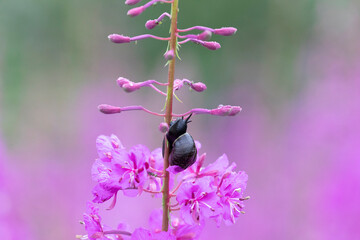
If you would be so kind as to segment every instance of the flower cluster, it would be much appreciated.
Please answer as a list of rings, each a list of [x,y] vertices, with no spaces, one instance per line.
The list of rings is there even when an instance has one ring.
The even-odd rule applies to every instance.
[[[81,239],[101,240],[118,239],[143,240],[154,240],[164,239],[185,240],[198,239],[207,219],[212,219],[219,225],[223,222],[227,225],[234,224],[243,211],[244,203],[249,197],[244,196],[247,182],[247,176],[245,172],[235,171],[236,163],[230,163],[225,153],[211,164],[204,166],[206,154],[199,154],[202,145],[193,139],[187,131],[187,124],[191,122],[190,117],[195,115],[204,114],[216,116],[236,116],[241,110],[241,106],[221,105],[213,109],[197,108],[191,109],[184,113],[172,113],[173,97],[182,102],[174,93],[185,86],[196,92],[204,92],[208,87],[202,82],[196,82],[186,79],[175,79],[175,62],[179,46],[188,42],[192,42],[211,50],[218,50],[221,46],[218,42],[210,41],[212,34],[226,36],[234,35],[238,29],[232,27],[212,28],[201,26],[196,26],[184,29],[177,29],[178,0],[151,0],[143,5],[129,10],[128,15],[133,17],[139,15],[151,6],[158,4],[171,4],[171,13],[165,12],[155,19],[148,20],[144,26],[149,30],[154,28],[167,18],[171,19],[170,37],[161,37],[149,34],[144,34],[132,37],[112,33],[108,37],[111,42],[119,44],[134,42],[149,38],[169,42],[164,57],[169,66],[168,82],[164,83],[154,80],[135,82],[123,77],[117,78],[117,85],[126,92],[130,93],[148,87],[166,97],[165,104],[165,113],[154,112],[140,105],[119,107],[106,104],[99,105],[98,109],[105,114],[113,114],[136,110],[140,110],[150,114],[164,118],[159,125],[159,129],[164,135],[162,147],[151,151],[145,145],[138,145],[126,149],[115,135],[107,136],[99,136],[96,141],[98,156],[92,167],[92,179],[97,183],[92,191],[94,198],[88,205],[83,221],[87,235],[77,236]],[[112,199],[108,206],[108,210],[115,208],[119,190],[127,197],[137,197],[144,193],[151,194],[156,197],[162,196],[163,202],[163,210],[156,210],[151,214],[149,222],[149,230],[142,227],[130,231],[126,224],[120,223],[116,230],[103,225],[98,209],[93,203],[100,204]],[[131,5],[139,4],[143,0],[126,0],[124,4]],[[160,87],[167,87],[167,92],[161,91]],[[201,31],[196,34],[190,34],[189,31]]]
[[[131,235],[131,239],[197,239],[205,223],[206,217],[215,220],[219,225],[223,220],[227,225],[233,224],[243,211],[244,203],[249,197],[244,197],[244,192],[246,188],[247,176],[245,172],[235,172],[236,163],[229,164],[229,160],[225,154],[220,157],[213,163],[205,167],[203,165],[206,158],[205,153],[197,157],[196,163],[178,174],[177,183],[172,183],[170,212],[171,218],[170,230],[166,232],[161,231],[161,214],[155,211],[150,218],[150,230],[138,228],[131,234],[123,229],[113,229],[105,228],[101,223],[101,219],[98,208],[89,202],[87,211],[84,215],[84,224],[88,234],[81,238],[98,239],[117,239],[116,235]],[[126,196],[133,197],[138,196],[144,192],[158,195],[162,188],[164,171],[162,167],[163,159],[160,147],[151,152],[146,146],[137,145],[127,151],[115,135],[107,136],[102,135],[97,138],[96,144],[98,152],[98,157],[95,161],[92,168],[92,176],[97,185],[93,188],[94,203],[102,203],[113,197],[113,201],[108,209],[115,207],[117,193],[120,189]],[[172,214],[177,211],[181,212],[179,218]],[[198,141],[196,146],[199,152],[201,145]]]

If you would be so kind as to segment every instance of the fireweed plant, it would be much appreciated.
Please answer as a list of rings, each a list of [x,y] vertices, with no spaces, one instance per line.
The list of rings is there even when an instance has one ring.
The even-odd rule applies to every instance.
[[[134,240],[161,239],[175,239],[182,240],[199,239],[206,218],[214,219],[219,226],[223,222],[228,225],[234,224],[244,208],[244,201],[250,198],[244,196],[248,176],[244,171],[235,172],[236,163],[230,164],[225,154],[209,165],[203,166],[206,157],[206,153],[198,154],[201,144],[193,139],[186,131],[187,125],[196,114],[208,114],[218,116],[234,116],[242,110],[239,106],[221,105],[214,109],[195,108],[181,114],[174,114],[172,108],[175,92],[185,85],[197,92],[203,92],[207,86],[201,82],[194,82],[187,79],[174,79],[175,62],[179,47],[185,43],[192,42],[214,51],[221,47],[219,43],[209,40],[212,34],[227,36],[235,35],[236,29],[232,27],[224,27],[215,29],[201,26],[196,26],[184,29],[178,29],[177,25],[178,5],[179,0],[152,0],[144,5],[130,9],[127,14],[133,17],[139,15],[149,7],[159,3],[171,4],[171,13],[164,12],[156,19],[147,21],[145,25],[146,29],[152,29],[159,25],[165,18],[171,19],[170,32],[170,37],[160,37],[148,34],[132,37],[116,34],[108,35],[110,41],[117,44],[133,42],[148,38],[169,42],[164,56],[168,66],[168,83],[163,83],[153,80],[149,80],[141,82],[133,82],[123,77],[117,78],[117,84],[126,92],[132,92],[144,87],[150,87],[160,94],[165,96],[165,113],[157,113],[149,110],[142,106],[129,106],[121,107],[102,104],[98,107],[101,112],[107,114],[112,114],[135,110],[141,110],[164,119],[159,126],[159,130],[165,134],[162,148],[151,151],[145,146],[138,145],[126,150],[116,135],[106,136],[99,136],[96,141],[98,156],[92,167],[92,178],[97,183],[92,192],[95,198],[87,204],[87,209],[83,216],[83,223],[88,235],[78,235],[79,239],[130,239]],[[130,232],[128,225],[121,223],[115,230],[103,224],[98,207],[93,203],[103,203],[111,199],[108,209],[113,209],[116,204],[118,191],[122,191],[125,196],[136,197],[147,193],[156,196],[162,196],[162,209],[154,210],[149,218],[149,230],[141,227]],[[135,5],[142,0],[126,0],[125,5]],[[162,91],[156,86],[167,86],[167,93]],[[191,31],[198,31],[198,34],[190,34]]]

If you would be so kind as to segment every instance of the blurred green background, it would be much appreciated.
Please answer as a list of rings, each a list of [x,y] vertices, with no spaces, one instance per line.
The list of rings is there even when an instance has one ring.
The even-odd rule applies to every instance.
[[[141,79],[150,78],[160,71],[166,72],[162,56],[166,47],[162,41],[148,40],[124,46],[115,46],[105,41],[108,34],[114,32],[132,36],[146,32],[143,23],[167,10],[167,5],[153,7],[135,19],[125,16],[129,8],[120,1],[111,0],[101,1],[84,0],[68,1],[32,1],[2,0],[0,9],[2,108],[2,125],[4,134],[10,147],[20,143],[16,136],[21,135],[22,125],[27,125],[34,133],[63,135],[69,132],[55,126],[61,121],[67,129],[72,126],[68,112],[81,87],[87,84],[106,80],[111,81],[119,74],[118,66],[128,64],[137,67],[123,74]],[[185,0],[180,2],[179,26],[184,28],[194,25],[201,25],[217,27],[234,26],[239,32],[233,37],[227,38],[214,36],[214,40],[221,42],[223,48],[216,52],[188,44],[181,48],[181,66],[191,66],[194,74],[186,77],[206,82],[209,90],[204,96],[207,100],[216,102],[235,82],[253,85],[264,102],[276,102],[280,104],[296,94],[306,82],[295,71],[295,65],[301,49],[310,39],[313,30],[316,2],[312,0],[304,1],[195,1]],[[165,37],[167,33],[169,20],[165,20],[163,25],[154,29],[154,33]],[[26,124],[21,124],[21,119],[27,119]],[[42,112],[41,116],[33,111]],[[177,77],[182,77],[178,70]]]

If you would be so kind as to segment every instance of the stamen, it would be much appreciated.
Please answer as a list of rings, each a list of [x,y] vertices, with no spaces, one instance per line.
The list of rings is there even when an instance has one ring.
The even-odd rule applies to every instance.
[[[115,192],[115,194],[114,194],[112,203],[110,205],[106,210],[110,210],[114,208],[116,204],[117,198],[117,193],[119,192]]]

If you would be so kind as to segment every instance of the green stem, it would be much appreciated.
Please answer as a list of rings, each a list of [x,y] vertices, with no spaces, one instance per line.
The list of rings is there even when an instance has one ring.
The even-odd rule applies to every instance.
[[[171,15],[170,42],[169,40],[170,50],[174,50],[175,57],[171,60],[170,60],[168,72],[168,82],[167,93],[165,118],[165,122],[169,125],[172,118],[173,93],[175,66],[177,38],[176,36],[177,30],[177,22],[178,4],[178,0],[174,0],[172,4],[171,11]],[[162,231],[168,231],[169,219],[169,201],[170,197],[169,190],[169,172],[165,171],[164,182],[162,192],[163,190],[163,214],[162,227]],[[166,140],[164,155],[164,170],[169,167],[169,148]]]

